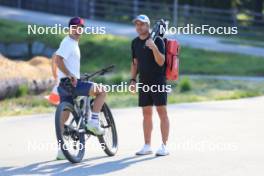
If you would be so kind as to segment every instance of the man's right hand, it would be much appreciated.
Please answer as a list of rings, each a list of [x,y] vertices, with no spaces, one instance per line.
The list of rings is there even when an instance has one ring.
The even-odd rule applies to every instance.
[[[131,93],[135,94],[136,92],[136,81],[135,80],[131,80],[130,83],[130,87]]]
[[[77,86],[77,79],[73,74],[69,74],[67,77],[71,80],[72,85],[75,87]]]

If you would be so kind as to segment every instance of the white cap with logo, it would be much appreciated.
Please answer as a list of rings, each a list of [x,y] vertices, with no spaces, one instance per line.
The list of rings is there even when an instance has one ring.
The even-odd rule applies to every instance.
[[[150,21],[147,15],[141,14],[142,15],[138,15],[133,21],[134,24],[136,21],[140,21],[144,23],[148,23],[146,24],[150,25]]]

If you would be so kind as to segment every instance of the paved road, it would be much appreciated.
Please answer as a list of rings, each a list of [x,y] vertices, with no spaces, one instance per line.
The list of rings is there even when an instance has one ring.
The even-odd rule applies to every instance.
[[[224,43],[220,42],[221,38],[207,36],[197,35],[175,35],[169,37],[176,38],[182,45],[187,46],[194,48],[204,49],[209,50],[221,52],[226,52],[244,54],[264,57],[264,49],[259,47],[238,45],[234,44]],[[7,19],[24,22],[37,24],[42,25],[54,26],[54,24],[60,24],[66,26],[68,21],[70,17],[38,12],[18,9],[6,7],[4,6],[0,6],[0,19]],[[123,36],[134,37],[136,34],[133,26],[131,25],[122,24],[109,22],[90,20],[86,19],[86,24],[93,26],[106,26],[106,33],[111,34]]]
[[[56,146],[53,114],[41,114],[24,117],[0,118],[0,127],[1,131],[0,136],[1,141],[0,150],[0,176],[19,175],[76,175],[80,176],[89,175],[99,175],[132,176],[136,175],[155,176],[165,175],[194,176],[260,176],[264,175],[264,115],[264,97],[257,98],[212,102],[197,103],[170,105],[168,109],[171,121],[171,131],[169,147],[171,155],[166,157],[157,157],[151,156],[137,157],[133,154],[142,145],[141,116],[141,112],[139,108],[118,109],[113,110],[117,125],[119,136],[120,145],[118,154],[113,157],[108,157],[102,152],[96,139],[92,137],[87,143],[87,152],[83,163],[73,165],[66,161],[53,161],[57,151],[51,147]],[[160,143],[159,125],[157,116],[155,113],[153,144],[153,148],[156,149]]]

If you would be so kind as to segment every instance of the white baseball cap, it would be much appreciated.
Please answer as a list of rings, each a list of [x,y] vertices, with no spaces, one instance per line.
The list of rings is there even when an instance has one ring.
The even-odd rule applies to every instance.
[[[140,21],[144,23],[148,23],[146,24],[150,25],[150,21],[148,16],[143,14],[139,15],[133,20],[133,23],[137,22],[135,21]]]

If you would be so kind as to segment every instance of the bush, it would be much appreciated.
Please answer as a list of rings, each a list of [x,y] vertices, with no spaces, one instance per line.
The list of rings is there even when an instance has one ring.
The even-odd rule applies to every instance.
[[[188,77],[184,77],[180,82],[179,87],[180,85],[180,92],[186,92],[191,90],[191,85],[190,81]]]
[[[27,95],[29,91],[28,86],[25,84],[23,84],[19,86],[16,93],[16,97],[19,97]]]

